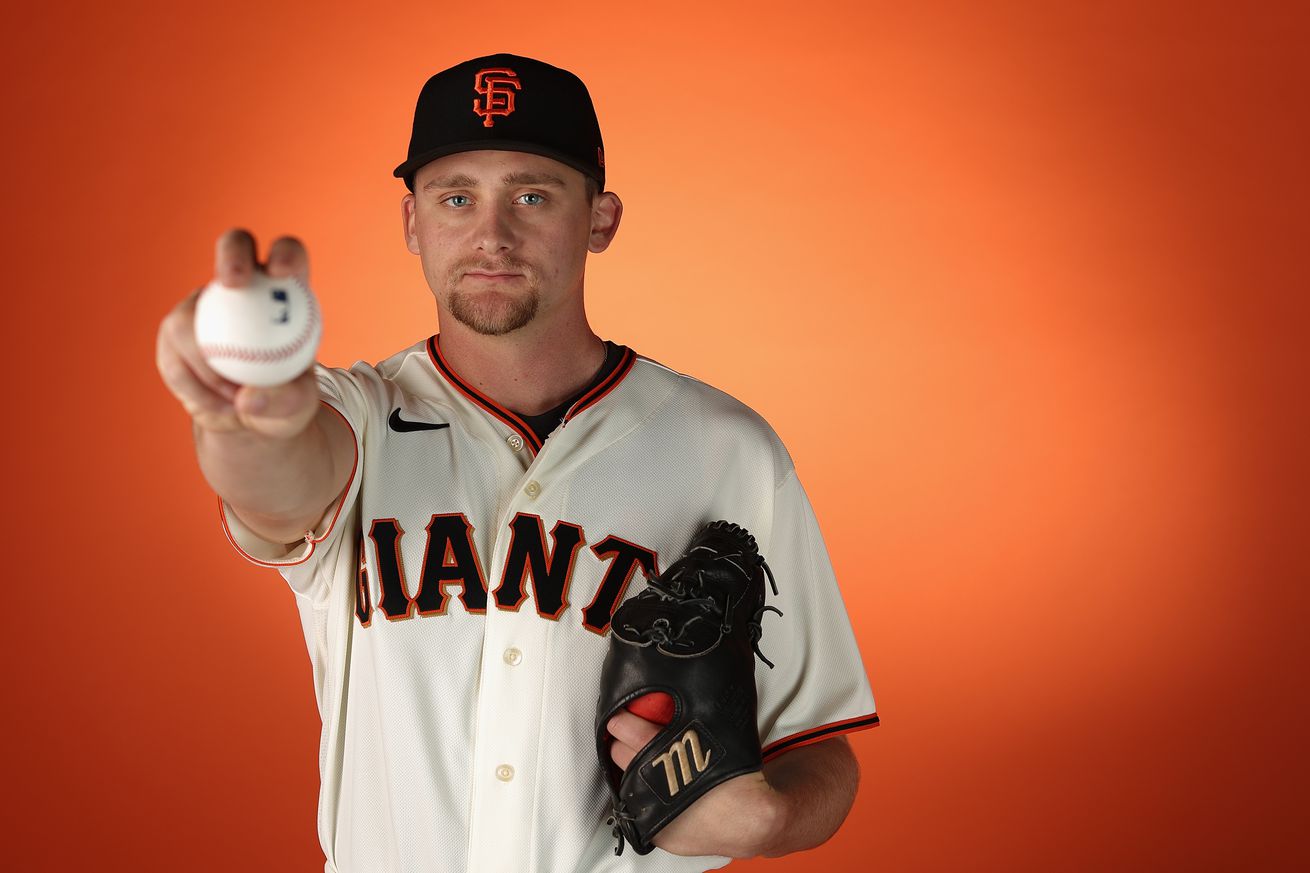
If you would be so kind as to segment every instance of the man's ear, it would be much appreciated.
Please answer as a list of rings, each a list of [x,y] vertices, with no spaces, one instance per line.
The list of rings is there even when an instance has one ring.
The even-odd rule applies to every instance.
[[[591,230],[588,243],[588,250],[593,253],[600,253],[608,248],[617,232],[623,211],[623,205],[619,197],[612,192],[603,192],[597,196],[593,202],[591,212]]]
[[[415,224],[416,199],[414,194],[408,193],[402,198],[401,205],[402,228],[407,248],[411,253],[416,255],[420,254]]]

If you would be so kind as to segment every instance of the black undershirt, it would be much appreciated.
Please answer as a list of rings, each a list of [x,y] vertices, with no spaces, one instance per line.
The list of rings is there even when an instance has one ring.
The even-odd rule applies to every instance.
[[[515,412],[521,419],[529,425],[538,438],[544,443],[548,436],[558,425],[570,408],[584,395],[593,389],[608,377],[622,360],[624,348],[606,339],[606,356],[600,368],[593,379],[582,389],[573,396],[556,407],[538,415],[527,415]]]

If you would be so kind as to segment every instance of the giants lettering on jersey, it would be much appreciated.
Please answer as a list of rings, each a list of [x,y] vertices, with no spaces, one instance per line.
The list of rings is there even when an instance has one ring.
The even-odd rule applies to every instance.
[[[388,621],[447,614],[454,588],[466,613],[485,614],[489,600],[486,578],[473,541],[473,527],[462,513],[434,514],[426,527],[426,548],[416,587],[408,576],[400,553],[404,531],[396,518],[374,519],[368,534],[376,560],[379,594],[376,607]],[[541,517],[519,512],[509,524],[510,538],[502,576],[490,598],[498,609],[516,612],[530,596],[540,617],[558,621],[570,604],[570,588],[578,558],[586,539],[582,526],[560,520],[547,535]],[[601,635],[608,631],[612,616],[638,568],[648,576],[658,575],[656,552],[611,534],[589,549],[606,570],[589,603],[579,611],[584,628]],[[355,613],[362,627],[370,627],[374,609],[364,553],[365,543],[361,538]]]

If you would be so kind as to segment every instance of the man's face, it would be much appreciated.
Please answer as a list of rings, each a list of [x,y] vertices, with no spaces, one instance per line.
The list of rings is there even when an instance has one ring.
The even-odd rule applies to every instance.
[[[518,152],[484,150],[449,155],[422,166],[415,176],[413,194],[406,195],[401,205],[408,248],[421,258],[424,274],[443,315],[447,313],[477,333],[496,336],[510,333],[538,319],[557,317],[571,306],[580,307],[586,252],[604,250],[617,227],[616,197],[603,193],[593,202],[587,198],[583,174],[549,158]]]

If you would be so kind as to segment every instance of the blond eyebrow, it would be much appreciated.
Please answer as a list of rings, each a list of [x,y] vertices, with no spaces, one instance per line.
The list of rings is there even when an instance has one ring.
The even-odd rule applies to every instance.
[[[477,183],[475,179],[465,174],[454,175],[438,177],[431,180],[422,187],[424,191],[447,188],[475,187]]]
[[[503,186],[523,185],[554,186],[561,188],[567,188],[566,183],[558,177],[547,173],[529,172],[511,172],[500,179]],[[478,183],[476,179],[466,174],[456,174],[434,178],[423,186],[424,192],[439,189],[446,189],[476,187]]]
[[[518,172],[508,174],[502,178],[502,184],[507,186],[520,185],[556,186],[562,188],[566,187],[565,182],[556,176],[547,173],[531,172]]]

